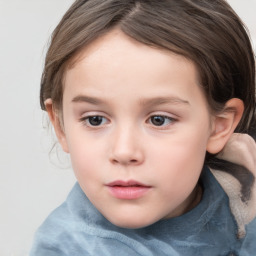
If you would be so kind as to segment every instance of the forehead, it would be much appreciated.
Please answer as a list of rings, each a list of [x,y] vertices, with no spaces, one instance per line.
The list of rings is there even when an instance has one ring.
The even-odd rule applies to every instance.
[[[193,61],[181,55],[168,50],[161,47],[153,46],[146,45],[127,35],[119,29],[116,28],[111,30],[107,33],[97,38],[90,43],[84,47],[78,53],[73,56],[69,62],[67,71],[73,68],[82,61],[82,62],[99,61],[103,61],[105,57],[109,61],[108,57],[112,58],[114,55],[115,59],[112,59],[112,62],[117,61],[117,57],[120,57],[121,60],[123,55],[125,57],[129,56],[133,57],[137,56],[137,60],[139,60],[144,52],[143,59],[152,59],[152,57],[159,58],[162,56],[175,56],[176,60],[181,60],[185,63],[190,64],[194,64]]]
[[[131,92],[135,95],[137,94],[146,98],[156,96],[161,97],[172,90],[178,98],[183,98],[190,94],[193,95],[195,86],[199,88],[198,75],[196,67],[194,63],[182,56],[166,50],[150,47],[135,40],[129,37],[119,30],[114,30],[99,38],[83,49],[76,57],[74,64],[67,70],[64,83],[64,97],[75,97],[83,93],[97,93],[112,98],[125,93]]]
[[[156,64],[162,64],[161,70],[165,71],[167,69],[171,62],[176,64],[177,71],[180,68],[192,71],[194,76],[189,76],[193,79],[199,80],[198,71],[195,64],[190,60],[180,55],[174,53],[165,49],[161,49],[143,44],[128,36],[118,29],[115,29],[111,31],[95,40],[85,47],[70,60],[66,73],[70,74],[81,71],[82,68],[84,73],[85,71],[93,68],[93,64],[97,68],[99,72],[103,72],[108,67],[117,68],[121,71],[125,70],[127,64],[134,63],[134,65],[140,66],[147,69],[147,71],[155,71],[151,75],[157,73]]]

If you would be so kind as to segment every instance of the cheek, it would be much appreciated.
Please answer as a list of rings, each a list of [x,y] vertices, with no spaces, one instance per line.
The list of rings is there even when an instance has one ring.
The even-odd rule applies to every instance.
[[[73,169],[76,176],[79,181],[83,181],[95,179],[97,175],[100,175],[100,173],[94,171],[96,168],[100,170],[102,169],[97,167],[101,161],[102,157],[103,145],[92,140],[88,138],[81,133],[73,132],[74,133],[69,133],[69,137],[67,139],[68,146]]]
[[[157,158],[162,159],[169,163],[171,162],[176,163],[185,164],[183,165],[189,164],[189,160],[192,162],[198,162],[196,161],[202,162],[204,158],[206,152],[206,148],[208,139],[208,132],[204,129],[200,129],[195,128],[191,127],[187,130],[181,130],[173,135],[168,136],[170,137],[163,138],[160,145],[155,149],[154,155],[157,155]]]
[[[190,184],[195,184],[199,176],[203,166],[206,150],[207,140],[207,136],[203,136],[204,133],[202,131],[192,130],[192,127],[189,131],[185,132],[181,132],[181,135],[177,134],[164,142],[164,145],[159,145],[149,158],[151,161],[148,166],[154,166],[154,169],[158,169],[157,175],[155,175],[156,180],[157,179],[161,178],[162,181],[167,183],[167,186],[170,186],[170,181],[174,187],[184,187]],[[163,150],[156,150],[160,148]]]

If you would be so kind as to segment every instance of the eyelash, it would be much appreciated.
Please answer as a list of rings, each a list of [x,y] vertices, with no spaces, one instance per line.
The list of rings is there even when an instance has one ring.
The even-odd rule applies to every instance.
[[[178,120],[174,118],[169,116],[158,114],[160,115],[152,115],[147,119],[147,123],[154,126],[154,128],[163,129],[167,128],[175,122]],[[86,127],[94,129],[96,128],[100,128],[103,126],[107,123],[108,123],[108,119],[106,117],[99,115],[91,115],[83,117],[79,120],[79,121],[85,125]],[[153,124],[153,118],[158,118],[160,122],[161,120],[159,119],[162,119],[163,123],[158,125],[157,124]],[[96,121],[100,121],[100,123],[95,125],[92,124],[93,119],[97,118],[101,120],[93,120]],[[168,122],[166,125],[166,121]]]
[[[162,129],[168,128],[171,125],[176,121],[178,120],[169,116],[163,115],[153,115],[151,116],[147,119],[149,123],[153,125],[154,127]],[[163,124],[157,125],[152,123],[153,119],[154,118],[163,119],[160,121],[163,121]],[[168,121],[167,125],[166,122],[166,121]]]
[[[89,115],[91,116],[86,116],[81,118],[79,121],[83,123],[86,127],[95,128],[99,127],[103,124],[101,123],[98,125],[94,125],[90,123],[90,119],[95,118],[100,118],[101,120],[104,119],[105,121],[103,125],[107,122],[107,118],[104,117],[100,115]]]

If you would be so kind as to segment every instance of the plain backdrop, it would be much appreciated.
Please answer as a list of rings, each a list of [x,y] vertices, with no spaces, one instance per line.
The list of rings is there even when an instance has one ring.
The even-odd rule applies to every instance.
[[[40,109],[39,102],[39,94],[40,78],[49,38],[52,31],[68,7],[72,4],[73,0],[0,0],[0,256],[27,256],[30,248],[33,235],[36,229],[53,209],[63,202],[74,183],[75,179],[70,166],[68,157],[63,154],[57,155],[50,152],[55,139],[50,129],[47,129],[47,119]],[[255,45],[256,40],[256,0],[229,0],[230,3],[248,26]]]

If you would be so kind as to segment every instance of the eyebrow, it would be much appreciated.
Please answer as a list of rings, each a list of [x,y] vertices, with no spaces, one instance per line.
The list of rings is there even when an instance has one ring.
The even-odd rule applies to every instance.
[[[169,104],[179,104],[190,105],[189,101],[181,99],[181,98],[174,96],[167,96],[165,97],[160,97],[145,99],[140,99],[140,105],[147,106],[147,107],[160,105]]]
[[[99,105],[107,103],[105,102],[107,101],[98,98],[84,95],[79,95],[75,97],[72,100],[72,102],[76,103],[83,102],[89,103],[95,105]]]
[[[168,96],[166,97],[160,97],[140,99],[138,104],[146,107],[161,105],[168,104],[179,104],[190,105],[189,101],[181,99],[181,98],[174,96]],[[72,102],[77,103],[83,103],[81,102],[89,103],[95,105],[100,105],[107,104],[107,100],[101,99],[100,98],[83,95],[78,95],[72,99]]]

